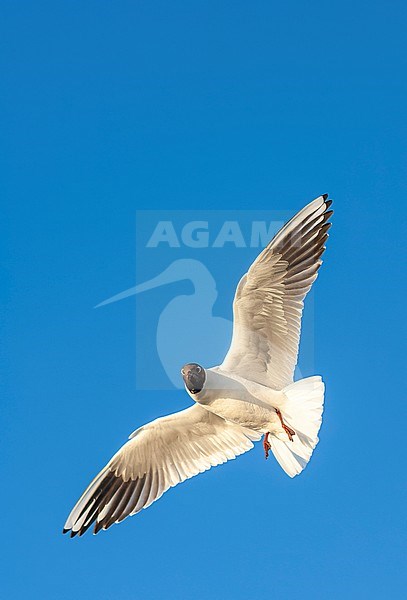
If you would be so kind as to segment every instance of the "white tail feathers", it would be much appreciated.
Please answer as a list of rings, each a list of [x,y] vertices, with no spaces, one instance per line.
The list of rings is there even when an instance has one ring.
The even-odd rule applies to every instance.
[[[286,396],[286,402],[281,408],[282,417],[285,423],[296,431],[292,442],[270,434],[269,440],[274,456],[287,474],[292,477],[300,473],[305,467],[309,461],[313,451],[319,440],[318,434],[322,421],[322,417],[325,387],[320,376],[315,376],[300,380],[286,387],[283,391]]]

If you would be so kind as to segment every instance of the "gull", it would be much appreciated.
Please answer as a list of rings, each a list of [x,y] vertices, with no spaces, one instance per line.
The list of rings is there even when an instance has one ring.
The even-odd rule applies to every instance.
[[[322,420],[324,396],[324,384],[320,375],[293,381],[294,370],[297,362],[303,302],[317,276],[328,235],[331,201],[325,193],[304,207],[279,231],[250,267],[237,286],[233,306],[234,323],[231,344],[222,365],[206,368],[194,362],[183,365],[181,372],[186,391],[195,403],[187,409],[155,420],[134,431],[128,440],[88,486],[68,516],[63,532],[81,536],[94,523],[94,534],[150,506],[170,488],[212,467],[223,463],[251,449],[254,441],[262,439],[265,457],[271,452],[285,472],[291,477],[298,475],[308,463],[316,445]]]

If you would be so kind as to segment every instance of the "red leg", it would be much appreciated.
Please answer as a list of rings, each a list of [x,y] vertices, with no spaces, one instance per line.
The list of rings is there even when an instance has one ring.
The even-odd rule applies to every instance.
[[[269,455],[269,451],[271,450],[271,446],[268,440],[269,433],[267,432],[264,436],[263,442],[263,446],[265,454],[265,459],[267,459]]]
[[[295,431],[284,423],[281,412],[279,409],[275,409],[276,412],[280,420],[282,427],[287,434],[290,441],[293,441],[293,436],[295,435]]]

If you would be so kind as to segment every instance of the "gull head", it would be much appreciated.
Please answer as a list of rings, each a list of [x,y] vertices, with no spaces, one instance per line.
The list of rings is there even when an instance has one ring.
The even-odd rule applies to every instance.
[[[205,369],[197,363],[188,363],[181,368],[181,373],[186,387],[189,393],[193,395],[199,393],[203,389],[206,377]]]

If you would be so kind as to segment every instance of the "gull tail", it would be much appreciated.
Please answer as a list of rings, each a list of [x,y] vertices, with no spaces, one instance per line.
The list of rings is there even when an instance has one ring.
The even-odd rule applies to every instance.
[[[322,417],[325,386],[320,376],[314,376],[297,381],[283,389],[286,399],[281,411],[284,423],[296,431],[292,441],[271,435],[269,441],[273,454],[285,472],[291,477],[301,473],[309,461],[313,451],[319,441],[318,434],[322,421]]]

